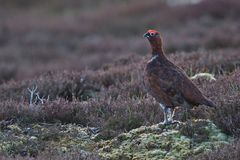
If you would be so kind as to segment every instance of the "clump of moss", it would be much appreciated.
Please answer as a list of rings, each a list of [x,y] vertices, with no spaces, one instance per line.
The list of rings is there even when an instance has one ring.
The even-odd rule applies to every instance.
[[[94,135],[94,128],[82,127],[77,125],[71,124],[61,125],[63,124],[48,124],[44,123],[40,124],[32,124],[26,125],[14,123],[6,126],[0,130],[0,152],[5,154],[14,156],[18,154],[22,156],[33,156],[33,157],[37,156],[39,152],[50,150],[58,154],[63,154],[67,152],[71,152],[73,150],[80,149],[89,150],[93,150],[93,143],[94,143],[91,139],[92,135]]]
[[[228,143],[230,139],[227,135],[223,134],[211,121],[205,120],[196,120],[183,123],[166,126],[162,125],[144,126],[130,131],[130,132],[121,134],[114,139],[102,142],[99,143],[98,150],[100,156],[106,159],[185,159],[192,155],[196,155],[203,152],[208,151],[220,146],[222,144]]]
[[[103,159],[185,159],[190,156],[209,151],[221,145],[229,142],[231,138],[223,133],[210,120],[195,120],[183,123],[165,126],[160,124],[151,126],[144,126],[119,135],[111,140],[106,140],[99,138],[96,139],[98,130],[97,128],[82,127],[74,124],[48,124],[44,123],[23,125],[25,124],[11,123],[1,128],[0,133],[0,152],[7,155],[36,156],[41,152],[48,151],[57,155],[63,155],[78,150],[85,155],[89,155],[95,150]]]

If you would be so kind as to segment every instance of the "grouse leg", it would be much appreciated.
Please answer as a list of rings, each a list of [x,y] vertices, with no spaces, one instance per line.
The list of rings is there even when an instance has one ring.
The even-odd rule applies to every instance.
[[[168,111],[169,113],[168,109],[169,110],[166,106],[161,103],[159,103],[161,108],[162,108],[164,115],[164,121],[160,123],[163,124],[169,124],[168,117]]]
[[[168,108],[168,112],[169,116],[168,120],[171,124],[173,121],[174,112],[172,108]]]
[[[170,115],[169,120],[168,118],[169,123],[173,124],[180,123],[180,122],[181,121],[173,120],[173,118],[175,114],[175,109],[169,108]]]

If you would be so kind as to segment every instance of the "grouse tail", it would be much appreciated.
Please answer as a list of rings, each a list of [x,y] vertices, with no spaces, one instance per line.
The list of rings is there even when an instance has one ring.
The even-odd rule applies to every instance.
[[[216,108],[217,107],[216,104],[214,104],[211,100],[207,99],[205,99],[205,101],[204,105],[206,105],[210,107]]]

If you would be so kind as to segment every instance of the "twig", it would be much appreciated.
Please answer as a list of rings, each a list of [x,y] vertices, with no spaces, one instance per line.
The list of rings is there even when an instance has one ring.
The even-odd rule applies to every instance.
[[[33,100],[35,92],[36,92],[38,88],[36,85],[34,88],[34,85],[32,89],[28,88],[28,90],[30,93],[30,97],[29,104],[32,105],[33,105]]]

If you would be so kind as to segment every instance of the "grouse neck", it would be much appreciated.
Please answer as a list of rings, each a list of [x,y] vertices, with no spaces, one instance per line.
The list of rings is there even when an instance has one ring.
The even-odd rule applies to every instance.
[[[149,40],[151,45],[152,53],[153,57],[155,55],[164,56],[162,45],[162,41],[160,37],[156,37],[156,38]]]
[[[160,51],[156,52],[152,51],[152,57],[157,56],[161,57],[165,57],[163,51],[158,52]]]
[[[163,54],[163,51],[162,46],[158,45],[154,45],[150,46],[152,47],[152,53],[157,54]]]

